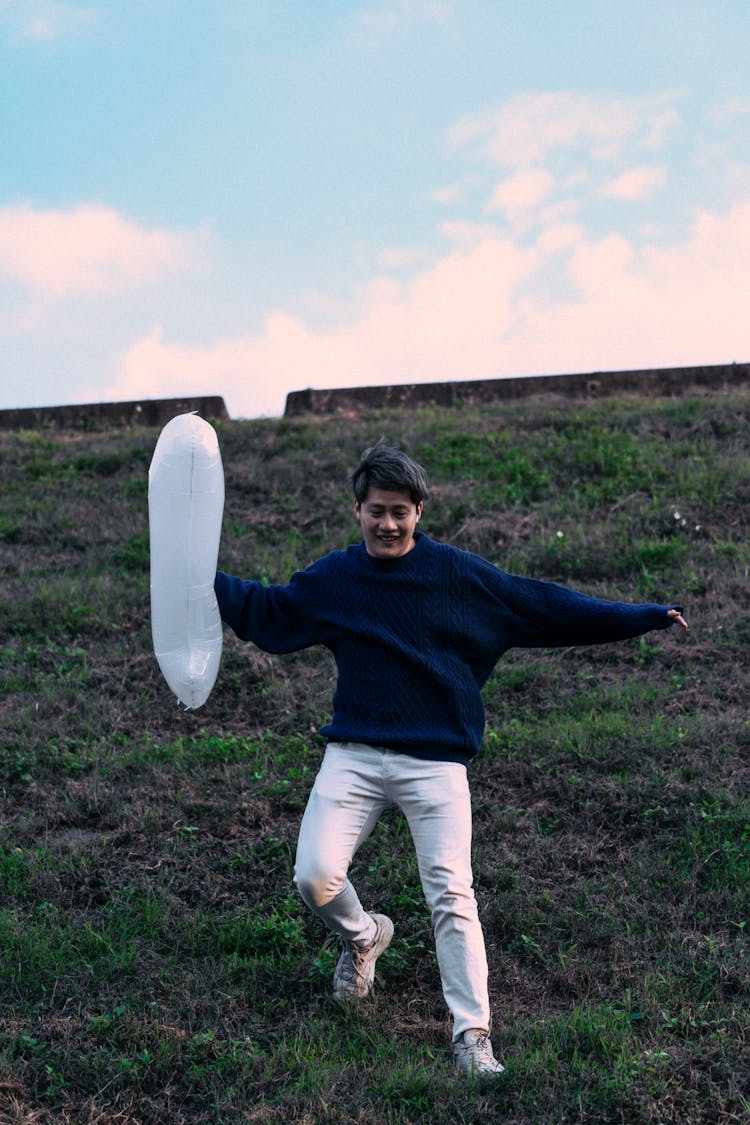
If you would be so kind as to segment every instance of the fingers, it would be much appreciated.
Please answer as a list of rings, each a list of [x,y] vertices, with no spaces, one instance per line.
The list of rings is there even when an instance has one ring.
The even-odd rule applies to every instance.
[[[678,624],[684,629],[688,629],[688,625],[679,610],[673,609],[668,611],[668,617],[674,622]]]

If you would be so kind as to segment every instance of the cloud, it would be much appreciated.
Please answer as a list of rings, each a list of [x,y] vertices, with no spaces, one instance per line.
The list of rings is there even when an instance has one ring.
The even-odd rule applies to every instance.
[[[465,196],[467,185],[465,181],[445,185],[434,190],[431,194],[431,199],[435,202],[441,205],[447,205],[456,204],[462,202]]]
[[[554,185],[554,180],[550,173],[543,169],[531,168],[521,170],[503,181],[497,186],[486,207],[487,211],[503,211],[509,218],[513,219],[534,208],[546,197],[550,194]]]
[[[363,288],[346,321],[325,330],[316,330],[282,309],[267,316],[263,332],[257,336],[218,340],[204,347],[187,347],[165,342],[159,328],[133,345],[118,363],[109,380],[108,398],[120,398],[194,393],[224,393],[231,402],[230,410],[253,416],[282,412],[286,391],[311,385],[340,386],[500,375],[499,346],[503,334],[510,329],[513,314],[510,299],[515,288],[533,272],[535,251],[521,250],[496,233],[464,248],[451,250],[443,259],[404,282],[383,275]]]
[[[605,98],[568,91],[545,93],[522,93],[496,107],[462,117],[449,130],[449,141],[457,149],[469,150],[475,158],[500,167],[522,167],[543,162],[554,152],[569,152],[582,148],[599,160],[610,161],[619,155],[626,141],[634,140],[647,149],[660,148],[667,132],[677,124],[679,117],[674,107],[675,95],[668,93],[639,97]]]
[[[446,25],[454,18],[454,5],[446,0],[381,0],[381,2],[353,13],[348,20],[347,31],[350,42],[361,47],[379,47],[395,36],[427,24]]]
[[[750,97],[736,95],[726,98],[712,107],[709,115],[714,122],[720,126],[733,122],[736,118],[750,115]]]
[[[487,378],[515,375],[744,361],[750,356],[750,319],[747,314],[747,294],[750,290],[750,200],[723,215],[700,211],[680,238],[667,245],[639,245],[617,233],[594,240],[580,224],[561,223],[541,231],[534,244],[523,248],[491,227],[477,225],[430,266],[403,280],[381,276],[362,289],[345,319],[322,330],[281,309],[269,315],[260,333],[189,346],[167,340],[158,327],[131,346],[110,372],[108,398],[223,393],[233,416],[255,417],[282,413],[286,394],[295,389]]]
[[[423,248],[415,246],[395,246],[386,247],[378,254],[377,259],[379,267],[388,272],[398,272],[408,268],[413,268],[424,261],[426,253]]]
[[[636,202],[646,200],[661,190],[666,184],[667,178],[666,169],[662,166],[648,166],[644,165],[629,170],[621,174],[603,186],[601,194],[605,197],[630,202]]]
[[[34,295],[57,299],[82,295],[106,295],[159,280],[166,274],[183,267],[190,261],[195,249],[196,236],[156,230],[146,230],[112,210],[94,205],[82,205],[69,211],[40,211],[25,203],[15,207],[0,208],[0,273]]]
[[[584,236],[570,244],[566,262],[567,274],[574,288],[569,298],[543,306],[530,302],[527,328],[530,353],[538,371],[591,370],[747,361],[750,351],[750,319],[747,314],[747,294],[750,290],[750,201],[746,201],[722,216],[704,212],[698,214],[680,239],[668,245],[638,246],[617,234],[593,241]]]
[[[0,6],[0,28],[12,39],[27,39],[46,42],[65,38],[78,34],[97,19],[97,15],[93,9],[54,0],[5,0]]]

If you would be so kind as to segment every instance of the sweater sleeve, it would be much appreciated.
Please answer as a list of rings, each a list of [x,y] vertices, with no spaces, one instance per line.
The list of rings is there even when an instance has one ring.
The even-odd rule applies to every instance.
[[[669,628],[673,621],[667,616],[670,609],[682,610],[682,606],[672,605],[623,603],[596,598],[555,583],[511,575],[497,570],[498,577],[494,583],[495,596],[499,598],[505,614],[510,615],[510,647],[562,647],[613,642],[639,636],[652,630]]]
[[[265,585],[259,581],[243,579],[217,571],[214,587],[222,620],[243,640],[253,642],[264,651],[272,653],[289,653],[320,643],[326,643],[327,635],[321,610],[321,582],[314,566],[305,571],[295,574],[287,586]]]

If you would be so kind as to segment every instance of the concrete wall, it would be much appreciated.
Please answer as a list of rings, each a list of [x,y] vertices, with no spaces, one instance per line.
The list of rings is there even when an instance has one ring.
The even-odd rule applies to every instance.
[[[31,429],[83,430],[92,431],[116,427],[141,426],[161,427],[173,417],[179,414],[195,411],[205,419],[229,419],[223,396],[207,396],[190,398],[153,399],[136,401],[17,409],[0,411],[0,429],[10,430]]]
[[[286,398],[285,417],[357,413],[370,409],[432,405],[446,406],[505,401],[540,395],[560,395],[572,398],[601,397],[625,393],[643,396],[674,396],[701,388],[718,390],[750,386],[750,363],[724,365],[603,372],[437,383],[426,383],[325,390],[309,389],[290,393]]]
[[[292,392],[286,397],[285,418],[312,415],[356,414],[373,409],[430,405],[448,406],[515,400],[532,396],[557,395],[572,399],[624,394],[644,396],[675,396],[700,389],[723,390],[750,386],[750,362],[721,365],[586,373],[453,382],[408,384],[320,390],[309,389]],[[196,411],[206,419],[229,420],[229,415],[222,396],[203,396],[0,410],[0,430],[41,429],[99,430],[113,427],[142,426],[161,427],[177,414]]]

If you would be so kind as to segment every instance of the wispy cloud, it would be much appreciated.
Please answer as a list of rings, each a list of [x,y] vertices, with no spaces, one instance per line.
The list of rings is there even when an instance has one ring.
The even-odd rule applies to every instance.
[[[62,2],[62,0],[0,0],[0,34],[9,39],[24,39],[45,42],[62,39],[79,33],[98,19],[98,15],[93,8]]]
[[[738,117],[750,116],[750,97],[738,95],[724,100],[714,107],[712,115],[716,121],[722,123]]]
[[[395,36],[427,24],[446,25],[455,17],[454,3],[447,0],[381,0],[352,14],[347,21],[347,34],[349,41],[361,47],[380,47]]]
[[[665,187],[667,180],[667,174],[665,166],[641,166],[627,170],[603,186],[602,193],[603,197],[632,202],[642,201],[651,197]]]
[[[378,255],[378,265],[387,272],[399,272],[416,266],[424,262],[426,255],[426,251],[423,247],[413,246],[394,246],[384,248]]]
[[[673,135],[680,121],[676,95],[669,91],[642,97],[606,97],[564,91],[516,95],[501,105],[459,118],[448,130],[448,140],[457,157],[472,161],[476,176],[485,176],[485,213],[497,215],[514,227],[519,236],[588,214],[603,216],[602,200],[613,200],[644,205],[666,191],[668,159],[674,155]],[[500,168],[509,173],[491,188],[489,178]],[[662,220],[676,221],[675,213],[663,212]]]
[[[160,280],[168,273],[184,267],[193,257],[197,236],[158,230],[147,230],[110,209],[92,205],[83,205],[68,211],[39,211],[26,203],[15,207],[0,208],[0,272],[28,292],[45,297],[59,298],[110,293]]]
[[[479,159],[501,167],[520,167],[542,163],[553,153],[564,151],[569,155],[582,149],[598,160],[609,161],[618,157],[627,141],[649,149],[658,148],[668,131],[679,122],[675,95],[669,93],[640,97],[602,98],[568,91],[519,94],[497,107],[461,117],[449,131],[449,141],[456,147]]]
[[[553,176],[546,170],[539,168],[524,168],[501,182],[496,188],[487,205],[487,210],[491,212],[498,211],[504,212],[511,219],[516,218],[529,210],[538,206],[552,191],[554,184]]]

